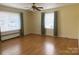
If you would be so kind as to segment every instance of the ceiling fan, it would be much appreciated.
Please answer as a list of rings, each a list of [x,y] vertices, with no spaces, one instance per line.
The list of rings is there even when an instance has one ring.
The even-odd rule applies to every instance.
[[[42,7],[37,7],[35,3],[32,3],[32,4],[31,8],[27,7],[24,7],[29,9],[27,10],[34,11],[40,11],[44,8]]]
[[[32,8],[33,10],[42,11],[40,10],[44,8],[42,7],[37,7],[35,3],[33,3]]]

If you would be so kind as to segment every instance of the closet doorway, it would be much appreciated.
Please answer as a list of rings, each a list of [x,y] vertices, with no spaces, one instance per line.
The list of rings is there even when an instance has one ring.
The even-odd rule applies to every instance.
[[[45,33],[46,31],[45,35],[54,36],[54,13],[45,13],[45,19],[44,17],[45,22],[44,20],[45,28]]]

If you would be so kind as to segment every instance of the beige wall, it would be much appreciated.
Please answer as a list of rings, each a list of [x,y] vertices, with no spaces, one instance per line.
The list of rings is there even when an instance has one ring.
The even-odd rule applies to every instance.
[[[29,15],[28,11],[25,12],[24,10],[23,14],[23,18],[24,30],[24,35],[30,34],[29,33],[28,29],[29,31],[29,29],[28,25],[29,27],[29,17],[28,13]]]
[[[29,17],[28,22],[29,25],[27,26],[29,27],[28,30],[29,33],[40,34],[41,34],[40,30],[41,32],[41,14],[42,13],[38,12],[33,13],[35,12],[29,12],[29,14],[28,19]]]
[[[52,12],[56,10],[58,11],[58,26],[59,36],[62,37],[72,38],[77,39],[79,38],[79,4],[73,4],[75,5],[71,5],[58,8],[54,9],[51,9],[51,13]],[[28,26],[32,28],[30,29],[29,27],[30,31],[31,32],[36,34],[40,34],[41,32],[41,13],[40,12],[36,12],[36,13],[29,14],[33,17],[30,17],[30,21],[28,22],[32,22],[32,26]],[[50,10],[49,10],[45,12],[50,12]]]
[[[79,13],[78,9],[79,11],[79,5],[69,5],[71,6],[66,6],[59,9],[58,11],[59,11],[58,17],[59,23],[58,21],[59,25],[59,36],[61,37],[65,37],[77,39],[77,34],[78,30],[77,29],[79,28],[77,28],[79,25],[77,23],[79,19],[78,13]]]

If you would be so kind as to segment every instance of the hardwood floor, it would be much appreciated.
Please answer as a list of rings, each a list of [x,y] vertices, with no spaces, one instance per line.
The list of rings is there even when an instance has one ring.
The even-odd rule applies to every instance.
[[[72,54],[73,55],[77,54],[78,56],[79,52],[79,49],[75,49],[78,48],[78,42],[75,38],[75,40],[72,39],[60,38],[45,36],[43,36],[31,34],[32,35],[24,36],[26,37],[21,37],[17,38],[4,41],[3,40],[0,44],[0,48],[2,49],[0,49],[1,53],[1,55],[68,55]]]

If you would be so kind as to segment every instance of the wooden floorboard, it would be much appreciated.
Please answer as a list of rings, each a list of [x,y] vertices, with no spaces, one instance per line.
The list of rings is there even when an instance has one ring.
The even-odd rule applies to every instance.
[[[59,38],[57,37],[43,36],[32,34],[30,34],[30,35],[22,37],[12,39],[0,42],[0,54],[3,55],[78,55],[79,53],[78,44],[78,40],[74,39]]]

